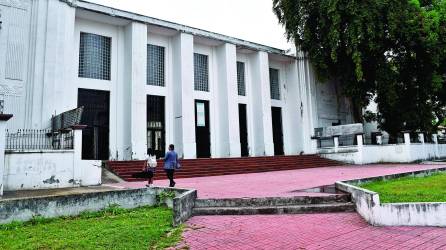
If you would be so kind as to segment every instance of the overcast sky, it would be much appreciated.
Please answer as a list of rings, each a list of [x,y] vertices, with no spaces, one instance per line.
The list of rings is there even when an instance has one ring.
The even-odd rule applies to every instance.
[[[266,45],[282,49],[288,49],[292,47],[286,40],[283,27],[279,24],[277,19],[272,10],[272,0],[89,0],[89,1],[116,8],[182,24],[223,34]]]

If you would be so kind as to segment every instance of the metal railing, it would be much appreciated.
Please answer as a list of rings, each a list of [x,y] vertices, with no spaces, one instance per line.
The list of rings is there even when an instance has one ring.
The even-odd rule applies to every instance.
[[[15,132],[6,131],[6,150],[58,150],[73,149],[73,142],[74,134],[73,130],[69,130],[60,132],[55,132],[51,130],[24,129],[20,129]]]

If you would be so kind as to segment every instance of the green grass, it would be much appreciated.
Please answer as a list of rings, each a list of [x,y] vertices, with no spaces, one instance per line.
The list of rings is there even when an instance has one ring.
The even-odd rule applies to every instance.
[[[166,208],[156,207],[143,207],[135,209],[127,210],[114,206],[102,211],[84,213],[76,217],[65,217],[53,219],[46,219],[37,217],[28,222],[22,223],[15,222],[4,225],[0,225],[0,249],[164,249],[177,243],[181,240],[182,227],[174,228],[172,225],[172,211]]]
[[[404,177],[392,180],[371,182],[360,185],[361,187],[378,193],[380,197],[380,201],[383,203],[412,202],[446,202],[446,173],[439,173],[424,177]]]

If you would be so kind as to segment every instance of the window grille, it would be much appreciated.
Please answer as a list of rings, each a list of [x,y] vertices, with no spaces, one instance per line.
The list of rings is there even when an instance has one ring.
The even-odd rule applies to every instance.
[[[270,83],[270,89],[271,99],[280,100],[280,91],[279,74],[279,70],[277,69],[271,68],[269,69]]]
[[[238,91],[238,95],[243,96],[247,95],[246,94],[245,79],[245,64],[242,62],[237,62],[237,77]]]
[[[208,64],[208,56],[202,54],[194,53],[194,89],[197,91],[204,91],[208,92],[209,90],[209,79]]]
[[[99,35],[88,33],[81,32],[80,35],[79,66],[78,76],[84,78],[90,78],[104,80],[110,80],[111,51],[111,38]]]
[[[154,45],[148,44],[147,47],[147,84],[157,86],[165,86],[165,48],[161,46]]]

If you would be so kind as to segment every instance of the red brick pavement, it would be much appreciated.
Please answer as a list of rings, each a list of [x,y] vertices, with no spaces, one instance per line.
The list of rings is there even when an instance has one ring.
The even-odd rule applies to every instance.
[[[368,225],[357,213],[335,213],[333,214],[278,215],[230,216],[200,216],[191,218],[187,223],[188,227],[183,235],[184,239],[179,248],[186,246],[193,250],[198,249],[357,249],[446,249],[446,228],[424,227],[375,227]]]
[[[251,197],[283,197],[287,196],[312,195],[308,193],[294,192],[298,190],[325,185],[334,184],[336,181],[384,175],[405,172],[409,172],[424,169],[444,167],[444,165],[402,164],[389,164],[385,165],[344,166],[315,168],[284,171],[230,175],[180,179],[176,180],[176,187],[189,188],[193,188],[197,189],[199,198],[228,198]],[[143,187],[145,182],[125,182],[123,183],[113,184],[113,186],[133,187]],[[169,185],[167,180],[155,181],[155,185],[162,186]],[[157,170],[157,174],[164,174],[161,167]]]

